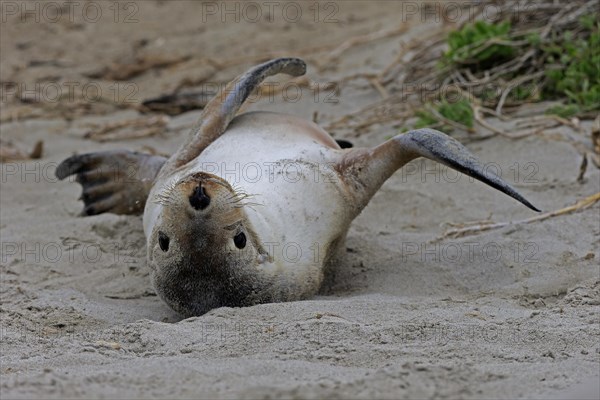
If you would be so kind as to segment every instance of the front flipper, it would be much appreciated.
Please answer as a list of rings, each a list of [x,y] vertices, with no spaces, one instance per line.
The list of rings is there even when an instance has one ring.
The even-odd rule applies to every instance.
[[[356,195],[358,207],[362,209],[381,186],[394,172],[415,158],[424,157],[436,161],[481,181],[519,201],[534,211],[540,211],[508,184],[499,177],[487,171],[478,159],[473,155],[459,142],[447,135],[432,129],[419,129],[399,135],[372,149],[354,149],[345,153],[338,165],[338,171],[346,183],[351,186]]]
[[[84,200],[84,208],[81,215],[94,215],[108,212],[116,214],[142,214],[150,190],[155,179],[167,158],[123,150],[116,150],[75,155],[66,159],[57,167],[56,176],[61,180],[72,175],[76,175],[76,181],[81,184],[83,191],[80,199]]]

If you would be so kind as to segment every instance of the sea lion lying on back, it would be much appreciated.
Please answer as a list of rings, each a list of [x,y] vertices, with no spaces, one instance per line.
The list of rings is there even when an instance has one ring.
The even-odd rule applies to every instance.
[[[220,306],[247,306],[260,303],[289,301],[308,298],[318,291],[329,268],[339,261],[345,250],[345,238],[350,225],[385,181],[397,170],[414,158],[425,157],[441,163],[477,179],[511,196],[533,210],[539,211],[499,177],[484,172],[481,163],[453,138],[433,129],[420,129],[401,134],[373,148],[341,148],[331,136],[314,123],[294,116],[267,112],[253,112],[234,117],[244,101],[266,77],[279,73],[299,76],[305,74],[306,64],[298,58],[280,58],[258,65],[234,80],[206,106],[199,121],[179,149],[169,158],[125,151],[109,151],[72,156],[61,163],[55,173],[61,180],[75,173],[83,188],[84,216],[109,212],[120,214],[143,214],[144,231],[147,238],[147,259],[156,293],[173,309],[186,316],[199,315]],[[135,165],[135,179],[125,179],[125,174]]]

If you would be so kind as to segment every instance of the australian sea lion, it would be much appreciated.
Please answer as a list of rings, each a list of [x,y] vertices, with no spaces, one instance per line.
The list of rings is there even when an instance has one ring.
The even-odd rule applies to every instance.
[[[91,215],[109,212],[120,214],[143,214],[144,231],[147,238],[147,257],[153,284],[159,296],[174,309],[185,316],[199,315],[219,306],[246,306],[259,303],[297,300],[312,296],[318,291],[329,268],[337,262],[345,250],[344,241],[351,222],[361,212],[378,189],[394,172],[410,161],[421,156],[437,161],[477,179],[507,194],[534,210],[539,211],[499,177],[484,172],[478,160],[453,138],[432,129],[420,129],[401,134],[373,148],[341,148],[331,136],[314,123],[294,116],[274,113],[256,112],[235,116],[243,102],[266,77],[279,73],[299,76],[305,73],[305,62],[295,58],[279,58],[257,66],[234,80],[206,106],[200,119],[179,149],[169,158],[124,151],[112,151],[72,156],[61,163],[55,172],[60,180],[75,173],[83,188],[84,214]]]

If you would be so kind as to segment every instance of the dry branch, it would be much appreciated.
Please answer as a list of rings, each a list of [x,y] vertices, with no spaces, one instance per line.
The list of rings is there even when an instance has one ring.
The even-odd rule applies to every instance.
[[[565,207],[551,212],[543,213],[534,217],[516,221],[493,223],[490,221],[483,221],[471,226],[465,226],[448,230],[441,236],[432,241],[435,242],[448,238],[456,238],[474,235],[483,232],[497,229],[509,226],[514,226],[542,221],[550,218],[568,214],[583,210],[591,206],[600,200],[600,192],[580,200],[573,205]]]

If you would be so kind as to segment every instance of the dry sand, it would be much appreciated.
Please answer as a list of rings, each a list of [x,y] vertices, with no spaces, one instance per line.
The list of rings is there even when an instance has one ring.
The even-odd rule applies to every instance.
[[[143,150],[146,145],[166,154],[174,150],[199,113],[194,111],[170,119],[165,133],[151,137],[98,144],[83,137],[91,124],[102,124],[140,116],[135,110],[117,110],[108,103],[91,103],[85,115],[78,115],[78,95],[45,105],[19,103],[13,99],[3,102],[1,136],[29,149],[40,138],[46,143],[41,160],[3,164],[1,188],[1,398],[521,398],[598,398],[600,369],[600,282],[599,259],[600,219],[598,204],[580,212],[526,225],[516,225],[468,237],[431,242],[448,228],[445,223],[483,220],[516,221],[533,216],[528,209],[477,182],[472,182],[420,161],[391,178],[354,223],[348,238],[349,260],[322,295],[307,301],[213,310],[204,316],[182,320],[154,295],[145,264],[145,243],[140,217],[104,215],[80,219],[79,186],[54,180],[54,166],[72,153],[117,148]],[[316,71],[314,56],[300,49],[341,43],[350,37],[400,26],[402,2],[363,3],[338,1],[332,9],[322,9],[316,24],[309,3],[297,3],[305,13],[298,23],[289,24],[275,11],[272,23],[250,23],[250,13],[238,23],[204,15],[200,3],[145,1],[136,4],[133,23],[115,22],[110,3],[98,3],[105,13],[94,23],[84,20],[81,8],[75,8],[73,22],[64,16],[55,23],[43,15],[23,20],[3,8],[0,81],[25,85],[73,82],[98,84],[106,97],[113,82],[96,77],[113,64],[136,64],[135,55],[191,59],[170,67],[154,69],[119,83],[135,85],[135,102],[173,90],[181,80],[223,82],[249,66],[249,62],[219,69],[201,59],[231,60],[278,51],[307,58],[311,78],[322,82],[361,71],[377,70],[391,61],[399,50],[398,37],[380,40],[345,51],[334,69]],[[468,145],[483,160],[496,162],[505,178],[544,211],[556,210],[600,191],[600,171],[590,165],[584,183],[576,183],[581,157],[569,142],[538,135],[514,142],[500,137]],[[335,105],[305,94],[297,103],[260,101],[249,108],[290,112],[310,119],[317,110],[322,126],[381,98],[367,83],[342,86]],[[357,133],[334,131],[336,137],[348,137],[359,145],[375,145],[399,130],[383,123]],[[406,34],[416,36],[436,27],[413,19]],[[333,10],[336,23],[321,21]],[[574,131],[565,133],[585,142],[583,134]]]

